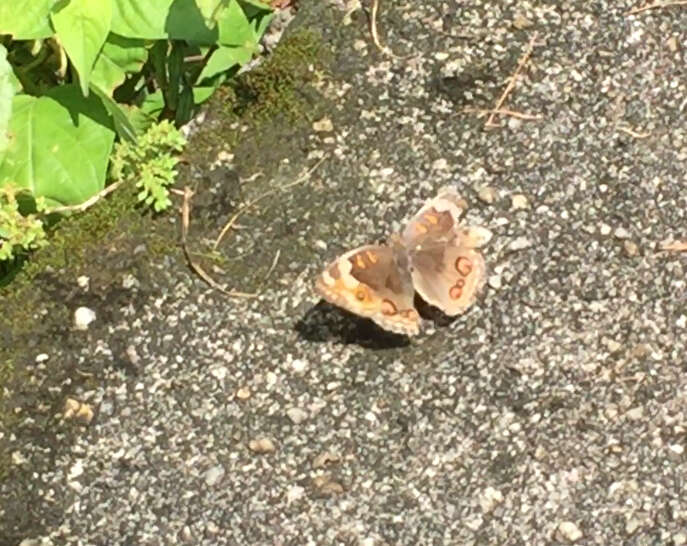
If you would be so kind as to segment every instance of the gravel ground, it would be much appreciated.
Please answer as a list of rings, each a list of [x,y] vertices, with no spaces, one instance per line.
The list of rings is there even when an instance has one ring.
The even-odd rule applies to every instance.
[[[69,421],[53,419],[51,428],[72,430],[71,440],[46,447],[39,434],[8,434],[15,470],[0,486],[5,544],[40,545],[404,544],[687,544],[687,358],[686,253],[660,251],[661,240],[687,238],[687,68],[687,6],[677,6],[626,16],[634,1],[383,2],[376,20],[381,42],[394,52],[386,56],[371,43],[366,12],[354,3],[303,1],[291,29],[318,29],[333,59],[318,88],[328,117],[306,132],[283,129],[284,150],[274,175],[245,187],[256,193],[290,182],[322,156],[326,158],[303,184],[240,219],[243,226],[224,249],[245,281],[266,276],[275,256],[279,258],[256,299],[227,299],[188,274],[182,259],[154,264],[156,292],[138,291],[136,275],[121,272],[121,300],[92,304],[98,318],[86,332],[71,332],[72,342],[33,354],[36,382],[64,362],[82,370],[98,369],[97,388],[66,380],[59,393],[92,406],[95,418],[74,434]],[[313,277],[335,254],[359,244],[384,239],[441,186],[454,184],[469,201],[468,220],[491,228],[495,236],[484,253],[491,273],[484,296],[456,321],[430,321],[417,339],[394,336],[319,301],[312,291]],[[477,111],[494,105],[536,31],[531,59],[503,107],[541,118],[529,121],[500,115],[501,127],[488,130]]]

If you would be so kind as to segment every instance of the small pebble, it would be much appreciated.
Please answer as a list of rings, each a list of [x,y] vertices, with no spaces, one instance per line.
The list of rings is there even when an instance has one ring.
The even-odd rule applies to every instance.
[[[212,486],[219,482],[225,473],[225,468],[221,465],[216,465],[208,470],[205,474],[205,481],[208,486]]]
[[[312,126],[314,131],[319,132],[329,132],[333,131],[333,126],[332,121],[327,117],[326,117],[314,122]]]
[[[622,227],[617,227],[614,233],[614,236],[619,239],[629,239],[631,236],[631,234],[626,228]]]
[[[432,164],[432,170],[441,171],[446,170],[448,166],[448,163],[446,159],[442,158],[435,160]]]
[[[269,453],[275,451],[275,446],[271,439],[264,437],[266,438],[260,438],[249,441],[248,445],[249,449],[255,453]]]
[[[480,187],[477,192],[479,199],[484,202],[488,204],[492,204],[496,200],[497,194],[495,189],[489,186],[484,185]]]
[[[74,325],[77,330],[87,330],[89,326],[96,318],[96,313],[92,309],[85,307],[80,307],[75,310],[74,315]]]
[[[632,518],[628,520],[627,520],[625,524],[625,530],[628,535],[633,535],[641,525],[641,521],[636,518]]]
[[[522,236],[513,240],[508,246],[508,250],[512,251],[516,251],[525,249],[531,247],[533,243],[526,237]]]
[[[330,496],[344,493],[344,488],[339,482],[335,481],[328,475],[323,476],[318,476],[313,479],[313,484],[318,491],[323,495]]]
[[[290,486],[286,493],[287,506],[299,499],[303,497],[305,490],[302,486]]]
[[[503,502],[504,498],[502,493],[498,490],[492,487],[487,487],[484,491],[480,499],[480,504],[482,508],[483,512],[488,513],[492,511],[499,504]]]
[[[529,203],[527,197],[523,194],[516,194],[511,197],[511,208],[514,210],[520,210],[529,208]]]
[[[287,410],[287,415],[291,421],[295,424],[300,424],[308,418],[309,414],[301,408],[294,407]]]
[[[563,521],[558,527],[558,533],[561,537],[571,543],[576,541],[580,539],[583,535],[579,528],[578,528],[576,524],[570,521]]]
[[[338,454],[333,453],[329,452],[324,452],[314,458],[313,463],[313,468],[317,469],[325,466],[329,464],[333,464],[339,462],[341,458]]]
[[[88,290],[90,282],[90,278],[87,276],[82,275],[77,278],[77,285],[81,288],[85,290]]]
[[[500,275],[493,275],[488,278],[488,284],[491,288],[495,290],[499,290],[502,286],[502,279]]]
[[[210,369],[210,374],[218,380],[223,381],[226,377],[228,375],[228,371],[227,367],[223,366],[215,366]]]
[[[624,250],[627,256],[629,257],[633,257],[638,255],[639,250],[637,244],[629,240],[625,240],[623,243]]]
[[[302,373],[306,370],[308,366],[307,362],[301,359],[296,359],[291,363],[291,367],[294,372],[298,373]]]
[[[513,26],[518,30],[522,30],[532,26],[533,24],[531,21],[521,14],[516,14],[513,20]]]
[[[359,51],[364,50],[367,46],[367,42],[364,40],[358,39],[353,42],[353,46],[354,50]]]
[[[611,233],[612,229],[608,224],[602,223],[599,228],[600,230],[601,235],[606,236],[607,236]]]
[[[246,400],[250,398],[251,394],[249,389],[244,387],[240,387],[236,392],[235,396],[240,400]]]
[[[83,403],[71,398],[67,398],[63,408],[63,419],[77,419],[86,424],[90,423],[92,421],[94,414],[90,404]]]

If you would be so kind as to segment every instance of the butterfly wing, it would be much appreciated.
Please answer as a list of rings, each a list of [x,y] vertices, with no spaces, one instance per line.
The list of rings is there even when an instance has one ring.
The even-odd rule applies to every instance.
[[[329,302],[361,316],[370,318],[384,329],[401,334],[414,335],[419,333],[420,318],[413,304],[414,289],[407,268],[399,265],[399,257],[392,248],[378,245],[368,245],[353,250],[343,255],[326,267],[318,277],[315,286],[317,292]]]
[[[486,268],[484,260],[480,252],[461,243],[460,237],[450,243],[426,247],[412,252],[410,258],[412,266],[411,273],[414,287],[424,300],[440,309],[449,316],[454,316],[463,312],[474,302],[484,285],[486,274]]]
[[[467,207],[466,201],[462,199],[455,189],[451,187],[441,188],[436,197],[428,201],[408,223],[401,236],[401,241],[406,248],[411,249],[427,244],[435,245],[443,241],[447,243],[454,238],[459,222]]]
[[[424,300],[440,309],[448,315],[454,316],[462,312],[473,303],[483,286],[486,276],[486,267],[483,257],[477,249],[487,243],[492,234],[486,229],[481,227],[464,228],[460,226],[460,219],[467,207],[466,203],[459,195],[455,189],[449,187],[439,191],[437,196],[426,203],[408,224],[401,236],[401,242],[408,250],[412,280],[414,287]]]

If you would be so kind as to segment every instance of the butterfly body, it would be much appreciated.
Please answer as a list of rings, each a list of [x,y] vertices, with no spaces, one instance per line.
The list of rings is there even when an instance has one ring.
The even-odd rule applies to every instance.
[[[411,220],[401,234],[393,235],[388,245],[367,245],[347,252],[326,267],[316,280],[316,291],[330,302],[361,316],[368,317],[385,329],[401,334],[414,335],[420,331],[420,317],[413,303],[415,290],[426,301],[451,316],[461,313],[474,302],[484,283],[486,269],[483,257],[477,249],[488,241],[491,234],[484,227],[462,228],[458,222],[467,206],[454,189],[445,187],[434,199],[427,202]]]

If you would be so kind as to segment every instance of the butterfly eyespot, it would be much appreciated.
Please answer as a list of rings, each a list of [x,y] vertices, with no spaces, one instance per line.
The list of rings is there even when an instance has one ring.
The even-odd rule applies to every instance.
[[[385,299],[382,303],[381,310],[383,314],[388,316],[393,315],[397,313],[397,309],[393,302],[387,299]]]
[[[464,279],[458,279],[456,282],[455,286],[462,289],[464,287],[465,283]]]
[[[472,269],[472,265],[471,261],[467,258],[461,256],[456,259],[455,264],[455,268],[459,274],[463,276],[467,276],[471,273]]]
[[[459,299],[462,295],[462,287],[457,285],[455,285],[450,288],[449,292],[449,296],[453,299],[455,300]]]
[[[365,290],[361,289],[357,290],[356,289],[355,295],[356,299],[360,301],[364,301],[367,297]]]

